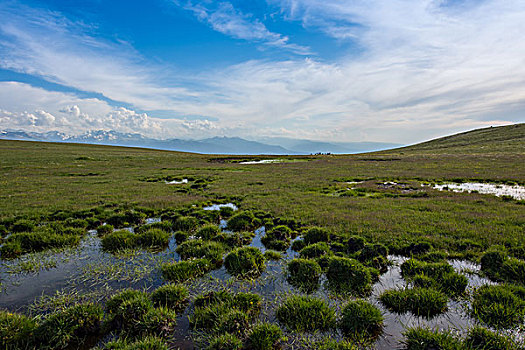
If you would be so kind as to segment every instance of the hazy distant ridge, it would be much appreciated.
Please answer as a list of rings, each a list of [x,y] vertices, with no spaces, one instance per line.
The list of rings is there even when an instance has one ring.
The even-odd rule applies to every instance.
[[[68,135],[54,131],[43,133],[10,130],[0,131],[0,139],[57,142],[83,143],[139,147],[209,154],[231,154],[236,155],[273,154],[277,155],[323,153],[358,153],[386,149],[400,146],[400,144],[368,142],[342,143],[333,143],[305,140],[300,140],[284,138],[268,138],[261,141],[251,141],[236,137],[216,137],[199,140],[191,140],[173,139],[161,140],[145,137],[141,134],[99,130],[95,131],[89,131],[80,135]]]

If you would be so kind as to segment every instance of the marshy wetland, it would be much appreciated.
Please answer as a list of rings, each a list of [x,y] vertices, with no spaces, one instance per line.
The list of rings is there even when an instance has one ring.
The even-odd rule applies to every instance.
[[[2,173],[0,211],[1,255],[0,340],[5,349],[467,349],[519,349],[525,346],[525,207],[523,199],[476,192],[441,191],[430,184],[488,183],[513,186],[525,186],[525,126],[521,125],[478,132],[391,151],[345,156],[324,155],[303,157],[305,161],[267,163],[263,166],[248,166],[222,157],[127,148],[0,141]]]

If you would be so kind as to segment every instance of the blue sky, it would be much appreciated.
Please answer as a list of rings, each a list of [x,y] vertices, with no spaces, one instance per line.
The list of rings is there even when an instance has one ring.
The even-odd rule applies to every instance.
[[[112,1],[89,0],[73,1],[3,1],[0,6],[0,128],[34,131],[56,130],[76,134],[95,129],[110,129],[161,138],[201,138],[213,136],[237,136],[253,139],[265,137],[285,137],[332,141],[377,141],[411,143],[463,130],[524,121],[525,97],[525,1],[513,0],[266,0],[194,1],[190,0]]]

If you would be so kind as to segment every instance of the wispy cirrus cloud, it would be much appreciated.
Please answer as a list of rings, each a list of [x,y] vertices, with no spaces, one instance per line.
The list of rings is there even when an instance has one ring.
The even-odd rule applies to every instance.
[[[191,1],[175,1],[175,3],[185,9],[190,11],[202,22],[207,23],[213,30],[237,39],[256,42],[268,46],[280,48],[287,50],[299,55],[311,55],[311,48],[288,42],[290,37],[270,31],[259,19],[255,18],[250,14],[245,14],[236,8],[229,2],[217,1],[219,2],[201,2],[195,3]]]

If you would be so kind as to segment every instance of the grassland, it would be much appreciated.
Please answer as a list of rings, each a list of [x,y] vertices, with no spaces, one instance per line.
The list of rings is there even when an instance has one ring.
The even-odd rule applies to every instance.
[[[338,232],[350,232],[381,240],[408,234],[437,241],[459,238],[472,238],[486,245],[524,240],[523,206],[513,201],[505,202],[496,197],[476,194],[457,194],[426,189],[426,197],[370,197],[333,196],[331,190],[338,186],[338,181],[357,179],[372,179],[369,186],[375,186],[375,182],[394,180],[399,182],[474,179],[485,181],[512,181],[525,185],[525,123],[514,126],[483,129],[414,146],[381,152],[353,155],[286,157],[307,159],[307,162],[243,165],[233,162],[235,157],[201,155],[131,148],[9,141],[1,141],[0,218],[16,215],[36,215],[64,209],[73,210],[84,209],[107,203],[132,203],[157,209],[179,207],[197,202],[232,196],[243,208],[271,211],[274,215],[294,218],[306,224],[315,224],[328,227]],[[190,189],[186,186],[168,185],[163,181],[148,182],[144,179],[161,179],[170,176],[191,177],[208,180],[205,189]],[[240,159],[268,159],[268,157],[240,157]]]
[[[171,348],[198,349],[354,349],[366,347],[391,348],[392,339],[409,350],[423,344],[441,349],[459,349],[518,348],[525,343],[505,334],[519,334],[523,331],[525,308],[525,201],[506,197],[435,190],[426,183],[474,181],[525,185],[525,123],[513,126],[477,130],[395,150],[353,155],[285,156],[214,156],[131,148],[0,140],[0,234],[2,238],[2,258],[0,284],[8,292],[1,297],[0,324],[0,346],[7,348],[34,348],[35,343],[48,348],[144,348],[165,349],[167,339]],[[462,336],[420,327],[450,320],[472,319],[489,328],[465,326]],[[241,208],[240,214],[226,208],[213,212],[201,210],[202,205],[233,202]],[[456,259],[468,260],[473,268],[462,272],[451,265]],[[239,161],[278,158],[284,162],[243,165]],[[408,324],[403,336],[396,326],[395,335],[390,334],[395,323]],[[191,343],[177,343],[182,330]],[[495,287],[480,287],[489,279],[500,284]],[[393,283],[400,288],[386,289],[381,282]],[[118,337],[115,343],[107,343],[107,336]],[[415,316],[422,323],[409,327]],[[163,220],[146,224],[147,217]],[[235,233],[221,232],[223,224]],[[493,329],[513,332],[499,335]],[[83,327],[78,319],[90,320]],[[412,307],[424,303],[428,309]]]

